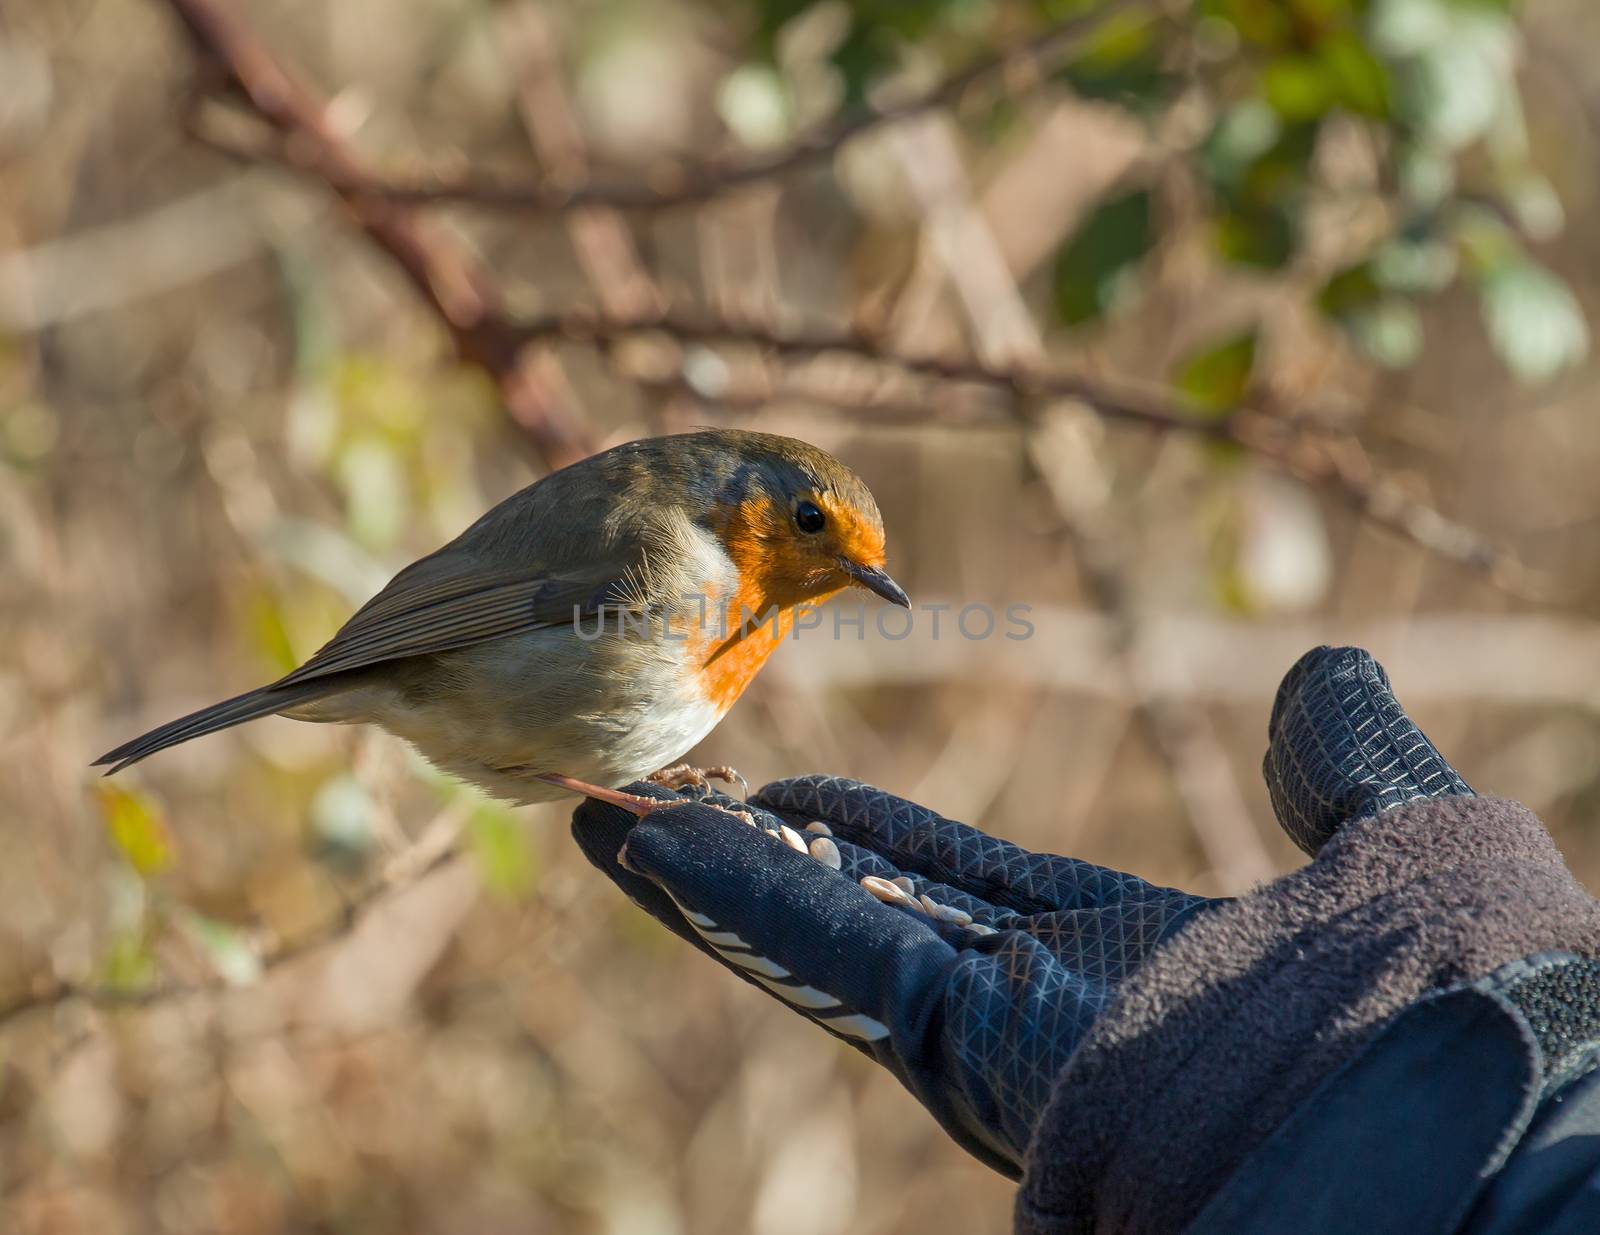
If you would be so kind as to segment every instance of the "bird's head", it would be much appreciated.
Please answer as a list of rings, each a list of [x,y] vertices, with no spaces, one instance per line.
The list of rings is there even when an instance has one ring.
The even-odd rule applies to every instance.
[[[808,443],[775,435],[720,430],[703,436],[714,439],[721,458],[706,521],[763,605],[788,606],[822,599],[851,585],[861,586],[898,606],[911,606],[905,591],[885,572],[885,535],[877,504],[864,482],[831,455]]]

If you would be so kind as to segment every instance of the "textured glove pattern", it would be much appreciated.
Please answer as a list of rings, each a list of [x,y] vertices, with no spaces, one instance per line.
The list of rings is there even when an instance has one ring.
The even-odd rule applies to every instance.
[[[835,776],[806,776],[769,784],[751,802],[798,825],[815,819],[827,822],[849,855],[844,873],[857,880],[863,875],[909,876],[919,893],[971,913],[978,922],[1000,929],[1024,929],[1063,965],[1092,985],[1114,987],[1138,967],[1179,918],[1206,899],[1151,884],[1135,876],[1075,859],[1026,850],[872,786]]]
[[[820,819],[834,830],[848,876],[909,877],[915,893],[962,910],[998,934],[971,939],[947,974],[938,1070],[942,1084],[958,1092],[963,1122],[999,1142],[1007,1158],[1018,1163],[1060,1069],[1125,978],[1205,900],[1080,860],[1027,851],[876,788],[837,776],[807,776],[765,786],[752,801],[797,825]]]
[[[1031,852],[874,787],[823,774],[775,782],[742,803],[715,794],[698,801],[643,783],[632,791],[683,802],[640,819],[614,807],[586,801],[573,816],[573,834],[589,859],[646,911],[699,949],[890,1069],[958,1142],[998,1170],[1015,1177],[1060,1073],[1120,988],[1184,924],[1216,902],[1079,860]],[[1318,648],[1301,659],[1284,679],[1272,712],[1264,771],[1278,821],[1301,848],[1313,854],[1344,824],[1420,798],[1473,793],[1398,706],[1382,668],[1359,648]],[[889,881],[900,890],[862,887],[867,876]],[[825,824],[833,845],[819,844],[813,823]]]
[[[1369,817],[1416,799],[1474,793],[1402,709],[1380,664],[1363,649],[1318,647],[1295,663],[1280,685],[1269,723],[1269,747],[1262,767],[1277,820],[1292,840],[1312,857],[1346,821]]]
[[[701,803],[655,813],[639,821],[614,808],[588,802],[575,814],[573,834],[592,861],[658,920],[736,972],[888,1067],[961,1144],[997,1169],[1015,1176],[1057,1073],[1126,977],[1205,900],[1074,859],[1031,853],[874,788],[837,777],[815,776],[771,784],[742,805],[716,795],[705,801],[753,815],[756,828]],[[867,875],[909,883],[912,893],[971,915],[971,925],[951,922],[874,898],[859,883]],[[841,862],[838,872],[767,834],[784,821],[801,830],[816,820],[828,825]]]

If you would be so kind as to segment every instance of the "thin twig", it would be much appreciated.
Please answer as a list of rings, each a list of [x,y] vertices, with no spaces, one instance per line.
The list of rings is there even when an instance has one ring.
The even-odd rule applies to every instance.
[[[449,328],[460,356],[483,367],[497,381],[508,410],[553,466],[588,454],[594,444],[587,430],[549,392],[530,364],[526,344],[563,338],[604,347],[651,330],[685,343],[750,345],[792,360],[840,352],[920,378],[985,386],[1007,397],[1021,416],[1041,398],[1075,399],[1104,417],[1228,442],[1309,483],[1337,493],[1360,513],[1440,557],[1481,574],[1508,591],[1538,600],[1550,592],[1505,550],[1382,479],[1350,435],[1311,430],[1249,408],[1218,418],[1201,417],[1168,390],[1028,366],[887,350],[881,340],[860,333],[788,334],[759,325],[668,310],[624,317],[570,311],[520,323],[511,319],[487,270],[454,240],[396,202],[388,187],[373,182],[328,119],[325,103],[288,76],[257,37],[215,0],[169,0],[188,26],[207,64],[240,87],[256,111],[337,190],[364,230],[393,257]],[[778,155],[740,165],[717,189],[771,178],[880,124],[915,116],[955,100],[979,80],[1036,66],[1071,42],[1091,19],[1060,25],[1034,41],[973,66],[921,97],[843,122],[828,133]],[[567,193],[562,210],[581,205],[629,206],[629,202]],[[1098,20],[1124,6],[1114,3],[1093,15]]]
[[[1548,601],[1553,589],[1514,556],[1481,533],[1441,513],[1383,476],[1351,433],[1312,411],[1285,418],[1247,405],[1222,416],[1201,412],[1170,388],[1056,368],[1040,363],[994,363],[970,356],[892,351],[876,336],[854,331],[780,331],[764,323],[728,319],[678,309],[624,318],[579,309],[555,313],[520,323],[515,329],[528,341],[564,341],[609,351],[626,340],[655,333],[680,345],[748,347],[792,362],[838,355],[938,384],[963,384],[987,389],[1003,397],[1012,417],[1028,423],[1039,407],[1060,399],[1080,403],[1104,418],[1153,430],[1202,437],[1238,448],[1309,485],[1333,493],[1366,518],[1443,559],[1482,576],[1508,592],[1535,601]],[[942,421],[939,401],[929,399],[923,424]],[[899,416],[896,423],[918,423],[913,417]]]
[[[306,932],[262,950],[255,958],[262,975],[350,934],[374,906],[413,887],[429,875],[453,862],[462,855],[453,838],[441,846],[431,830],[412,846],[395,856],[371,885],[345,902],[340,911]],[[68,980],[52,974],[26,991],[0,1004],[0,1026],[27,1015],[75,1001],[101,1008],[139,1008],[187,996],[243,988],[219,976],[193,982],[165,982],[143,987],[118,987]]]
[[[1160,430],[1174,430],[1234,441],[1237,422],[1254,414],[1245,412],[1222,418],[1202,416],[1163,388],[1128,382],[1117,382],[1037,365],[991,363],[969,356],[893,351],[880,337],[856,331],[786,331],[758,321],[719,317],[695,310],[673,309],[623,318],[578,308],[527,319],[515,327],[526,341],[559,341],[607,349],[632,338],[656,333],[682,345],[749,347],[789,360],[804,360],[838,354],[935,382],[980,385],[1008,397],[1015,411],[1040,398],[1071,399],[1086,403],[1102,416]]]
[[[552,17],[544,4],[526,1],[506,8],[500,26],[518,71],[520,115],[542,164],[567,181],[587,173],[588,149],[565,84]],[[564,219],[571,242],[597,299],[608,312],[633,313],[661,306],[665,298],[640,255],[625,218],[615,208],[590,206],[566,212]]]
[[[282,137],[286,148],[305,152],[305,160],[322,174],[369,237],[391,257],[444,323],[461,358],[484,369],[496,383],[509,412],[549,466],[559,466],[592,453],[593,439],[580,418],[550,393],[525,361],[522,336],[510,328],[498,287],[482,263],[443,229],[416,212],[363,188],[368,174],[329,117],[327,102],[288,73],[254,31],[219,0],[168,0],[188,30],[199,55],[201,80],[218,78],[238,88],[257,115]]]
[[[1050,69],[1079,46],[1106,19],[1126,9],[1148,6],[1148,0],[1110,0],[1092,12],[1053,26],[1034,37],[980,59],[928,91],[874,109],[847,114],[769,153],[657,170],[648,180],[612,183],[554,178],[531,182],[494,181],[471,175],[411,182],[380,177],[323,147],[284,141],[250,151],[320,177],[340,192],[408,204],[454,203],[533,213],[560,214],[579,208],[601,207],[630,212],[651,212],[700,203],[742,188],[769,183],[832,156],[865,133],[960,102],[968,92],[992,80],[1045,80]]]
[[[1165,763],[1191,826],[1228,892],[1240,890],[1271,875],[1274,866],[1256,830],[1214,727],[1203,710],[1165,698],[1153,687],[1150,651],[1142,636],[1143,616],[1134,594],[1123,537],[1110,516],[1112,469],[1080,422],[1090,414],[1081,406],[1055,405],[1031,421],[1025,437],[1026,454],[1051,497],[1092,602],[1112,623],[1105,653],[1134,701],[1133,709]],[[924,205],[930,246],[957,292],[982,354],[995,359],[1046,364],[1045,346],[985,215],[975,203],[950,128],[933,117],[897,132],[896,154]]]

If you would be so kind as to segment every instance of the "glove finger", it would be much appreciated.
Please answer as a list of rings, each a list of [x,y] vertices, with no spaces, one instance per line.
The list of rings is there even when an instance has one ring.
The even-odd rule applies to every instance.
[[[1080,922],[1053,921],[1047,943],[1018,928],[982,936],[876,900],[851,877],[864,870],[887,875],[896,870],[882,856],[845,841],[837,842],[848,877],[722,811],[691,805],[654,814],[628,828],[621,869],[656,884],[683,923],[726,965],[886,1064],[966,1149],[1013,1176],[1054,1077],[1113,992],[1109,977],[1123,975],[1108,959],[1118,944],[1130,962],[1141,940],[1106,929],[1087,911]],[[1077,973],[1060,963],[1069,937],[1088,958],[1083,940],[1099,927],[1105,936],[1095,972]],[[913,876],[912,885],[952,897],[960,892]],[[1099,916],[1128,916],[1108,909]]]
[[[1269,722],[1269,745],[1262,767],[1277,820],[1296,845],[1313,856],[1344,822],[1374,815],[1416,799],[1474,793],[1402,709],[1380,664],[1364,649],[1319,647],[1299,659],[1281,683]]]
[[[646,816],[629,832],[623,865],[660,885],[690,927],[729,964],[793,1006],[844,1035],[873,1043],[889,1036],[887,1018],[954,958],[954,949],[924,916],[883,903],[854,881],[724,812],[692,806]]]
[[[1049,948],[1019,929],[984,936],[934,923],[919,913],[881,903],[853,880],[722,812],[691,806],[652,814],[632,828],[623,861],[628,868],[659,883],[688,922],[726,963],[832,1031],[865,1043],[966,1148],[1013,1176],[1055,1074],[1110,994],[1099,978],[1067,972]],[[864,852],[849,860],[881,864],[882,856]]]
[[[639,818],[621,808],[586,798],[573,813],[570,831],[579,848],[593,865],[615,883],[631,901],[681,938],[715,958],[717,954],[689,924],[673,901],[657,883],[623,866],[618,858]],[[627,792],[663,800],[683,796],[645,781],[627,786]]]
[[[1151,951],[1209,899],[1173,890],[1149,886],[1105,907],[1026,915],[971,895],[968,891],[899,868],[874,851],[836,836],[835,844],[842,858],[842,872],[856,881],[867,875],[903,882],[910,894],[967,914],[981,930],[1023,930],[1035,936],[1069,970],[1109,982],[1120,981],[1140,965]],[[971,946],[972,935],[956,940],[957,946]]]
[[[983,947],[964,952],[952,971],[943,1003],[942,1074],[955,1091],[948,1099],[958,1125],[984,1128],[1002,1152],[1020,1161],[1061,1070],[1114,994],[1114,988],[1092,976],[1072,972],[1038,939],[1023,931],[1009,931],[981,940]]]
[[[1074,859],[1031,852],[871,786],[845,778],[816,775],[778,781],[761,788],[750,801],[799,825],[816,818],[828,824],[839,836],[876,851],[907,873],[947,884],[993,906],[1026,915],[1074,909],[1103,907],[1156,891],[1167,892],[1136,877]]]
[[[1033,936],[1068,969],[1092,979],[1114,984],[1124,980],[1147,959],[1150,953],[1202,906],[1219,903],[1210,898],[1164,889],[1151,889],[1149,894],[1132,896],[1107,907],[1062,911],[1030,916],[990,904],[960,889],[901,870],[873,851],[836,838],[844,875],[857,881],[868,874],[900,883],[914,898],[926,897],[942,907],[963,912],[979,927],[994,931],[1021,930]],[[972,947],[975,933],[951,938],[957,947]],[[952,925],[965,929],[970,924],[944,917]]]

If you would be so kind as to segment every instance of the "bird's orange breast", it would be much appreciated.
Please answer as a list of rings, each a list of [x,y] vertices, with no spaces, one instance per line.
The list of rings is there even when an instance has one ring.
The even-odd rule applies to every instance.
[[[703,618],[687,642],[689,661],[697,674],[701,694],[716,707],[719,715],[730,709],[793,627],[797,605],[775,601],[753,572],[741,571],[740,583],[733,597],[725,601],[715,588],[706,589]],[[819,603],[826,595],[814,598]]]
[[[711,626],[704,641],[697,647],[690,645],[697,668],[701,692],[716,708],[719,714],[726,712],[745,690],[792,627],[794,610],[790,608],[770,613],[758,623],[752,616],[743,632],[739,628],[739,615],[737,610],[729,615],[727,637],[719,637],[716,625]]]
[[[766,500],[747,499],[726,509],[717,533],[737,573],[738,585],[730,598],[711,588],[706,590],[705,622],[690,643],[691,663],[696,666],[703,695],[724,714],[741,695],[792,628],[798,603],[820,603],[840,589],[816,587],[810,563],[804,561],[787,526],[787,514]]]

